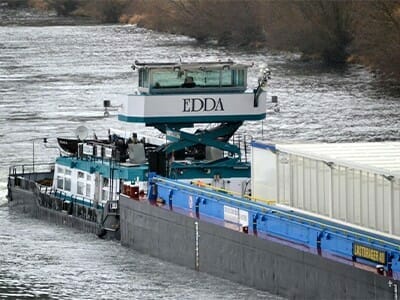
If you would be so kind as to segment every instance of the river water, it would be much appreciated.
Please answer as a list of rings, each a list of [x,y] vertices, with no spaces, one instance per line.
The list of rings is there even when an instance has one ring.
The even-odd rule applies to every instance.
[[[255,86],[260,67],[268,66],[271,70],[270,95],[277,95],[280,102],[280,112],[275,112],[272,104],[268,104],[268,114],[265,122],[247,122],[241,131],[263,140],[314,141],[336,142],[351,141],[400,140],[400,88],[389,82],[379,81],[372,73],[361,67],[326,68],[316,63],[301,62],[295,54],[267,51],[241,52],[209,45],[199,45],[191,38],[157,33],[132,26],[0,26],[0,164],[0,298],[87,299],[152,299],[156,298],[171,299],[275,299],[275,296],[167,263],[125,248],[114,242],[101,240],[92,235],[50,225],[44,222],[14,214],[6,206],[6,183],[9,165],[32,162],[33,147],[36,162],[50,162],[57,154],[57,150],[45,148],[39,139],[49,137],[48,146],[55,146],[55,136],[73,136],[75,128],[83,124],[99,136],[105,135],[108,128],[124,129],[128,132],[140,129],[154,135],[151,129],[144,129],[138,125],[122,124],[116,120],[116,110],[112,109],[110,118],[103,118],[103,100],[108,99],[116,107],[120,98],[133,91],[136,76],[130,67],[136,59],[143,61],[178,61],[180,56],[185,61],[231,59],[256,65],[249,73],[249,86]]]

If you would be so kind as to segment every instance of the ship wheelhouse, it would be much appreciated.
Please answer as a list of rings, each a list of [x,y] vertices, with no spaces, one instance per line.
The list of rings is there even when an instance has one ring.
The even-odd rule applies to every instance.
[[[252,65],[238,64],[231,61],[224,62],[182,63],[143,63],[135,62],[133,69],[138,70],[138,87],[136,92],[127,96],[121,107],[118,118],[122,121],[144,123],[148,125],[179,123],[198,123],[260,120],[265,117],[266,101],[258,101],[260,94],[255,94],[253,90],[247,90],[247,70]]]

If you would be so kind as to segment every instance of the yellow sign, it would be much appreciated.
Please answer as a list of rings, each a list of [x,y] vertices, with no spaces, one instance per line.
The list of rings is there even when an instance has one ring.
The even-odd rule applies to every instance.
[[[386,264],[386,253],[387,252],[378,250],[363,245],[357,244],[353,244],[353,255],[357,257],[363,258],[374,262],[382,264]]]

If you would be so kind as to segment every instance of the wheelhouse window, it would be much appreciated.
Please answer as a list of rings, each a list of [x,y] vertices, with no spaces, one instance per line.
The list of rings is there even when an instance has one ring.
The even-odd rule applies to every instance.
[[[228,70],[222,70],[221,73],[221,86],[233,86],[234,84],[234,77],[232,76],[234,71]]]
[[[157,89],[176,88],[188,88],[185,84],[188,78],[195,83],[191,87],[208,88],[223,87],[234,87],[245,88],[245,69],[214,69],[180,70],[156,69],[151,71],[151,88],[157,90]]]
[[[218,70],[205,70],[203,71],[188,71],[186,76],[189,77],[193,77],[196,86],[205,87],[219,87],[220,85],[220,71]]]
[[[149,71],[146,69],[139,69],[139,87],[140,87],[148,88],[149,82],[148,84],[149,76]]]
[[[245,86],[246,78],[245,79],[245,74],[244,70],[232,70],[233,73],[232,74],[233,85],[236,86]]]
[[[183,74],[179,72],[164,70],[153,71],[153,75],[152,86],[154,88],[169,88],[173,87],[177,88],[182,86],[184,79],[182,75],[184,75]]]

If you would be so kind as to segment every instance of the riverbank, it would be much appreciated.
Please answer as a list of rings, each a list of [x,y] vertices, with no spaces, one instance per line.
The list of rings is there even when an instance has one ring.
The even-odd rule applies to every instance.
[[[156,0],[40,0],[0,0],[0,3],[17,7],[29,6],[44,11],[52,11],[65,22],[90,22],[136,24],[141,27],[162,32],[185,35],[194,38],[201,43],[213,42],[218,45],[230,48],[249,50],[260,49],[274,49],[301,53],[302,60],[318,60],[328,65],[336,65],[358,63],[370,68],[381,77],[393,79],[400,83],[400,1],[326,1],[322,0],[310,1],[266,1],[258,0],[248,1],[228,0],[224,1],[212,0],[187,1],[181,0],[170,1]],[[50,18],[49,23],[56,21]]]
[[[390,77],[400,81],[400,1],[374,1],[370,2],[352,1],[259,1],[220,1],[212,0],[190,1],[165,1],[155,0],[143,1],[103,0],[91,5],[89,0],[86,5],[74,10],[107,22],[117,21],[128,23],[136,23],[141,26],[162,32],[177,33],[196,38],[200,42],[215,40],[220,45],[236,48],[241,47],[249,49],[264,48],[301,52],[304,58],[321,60],[327,64],[361,63],[386,77]]]

